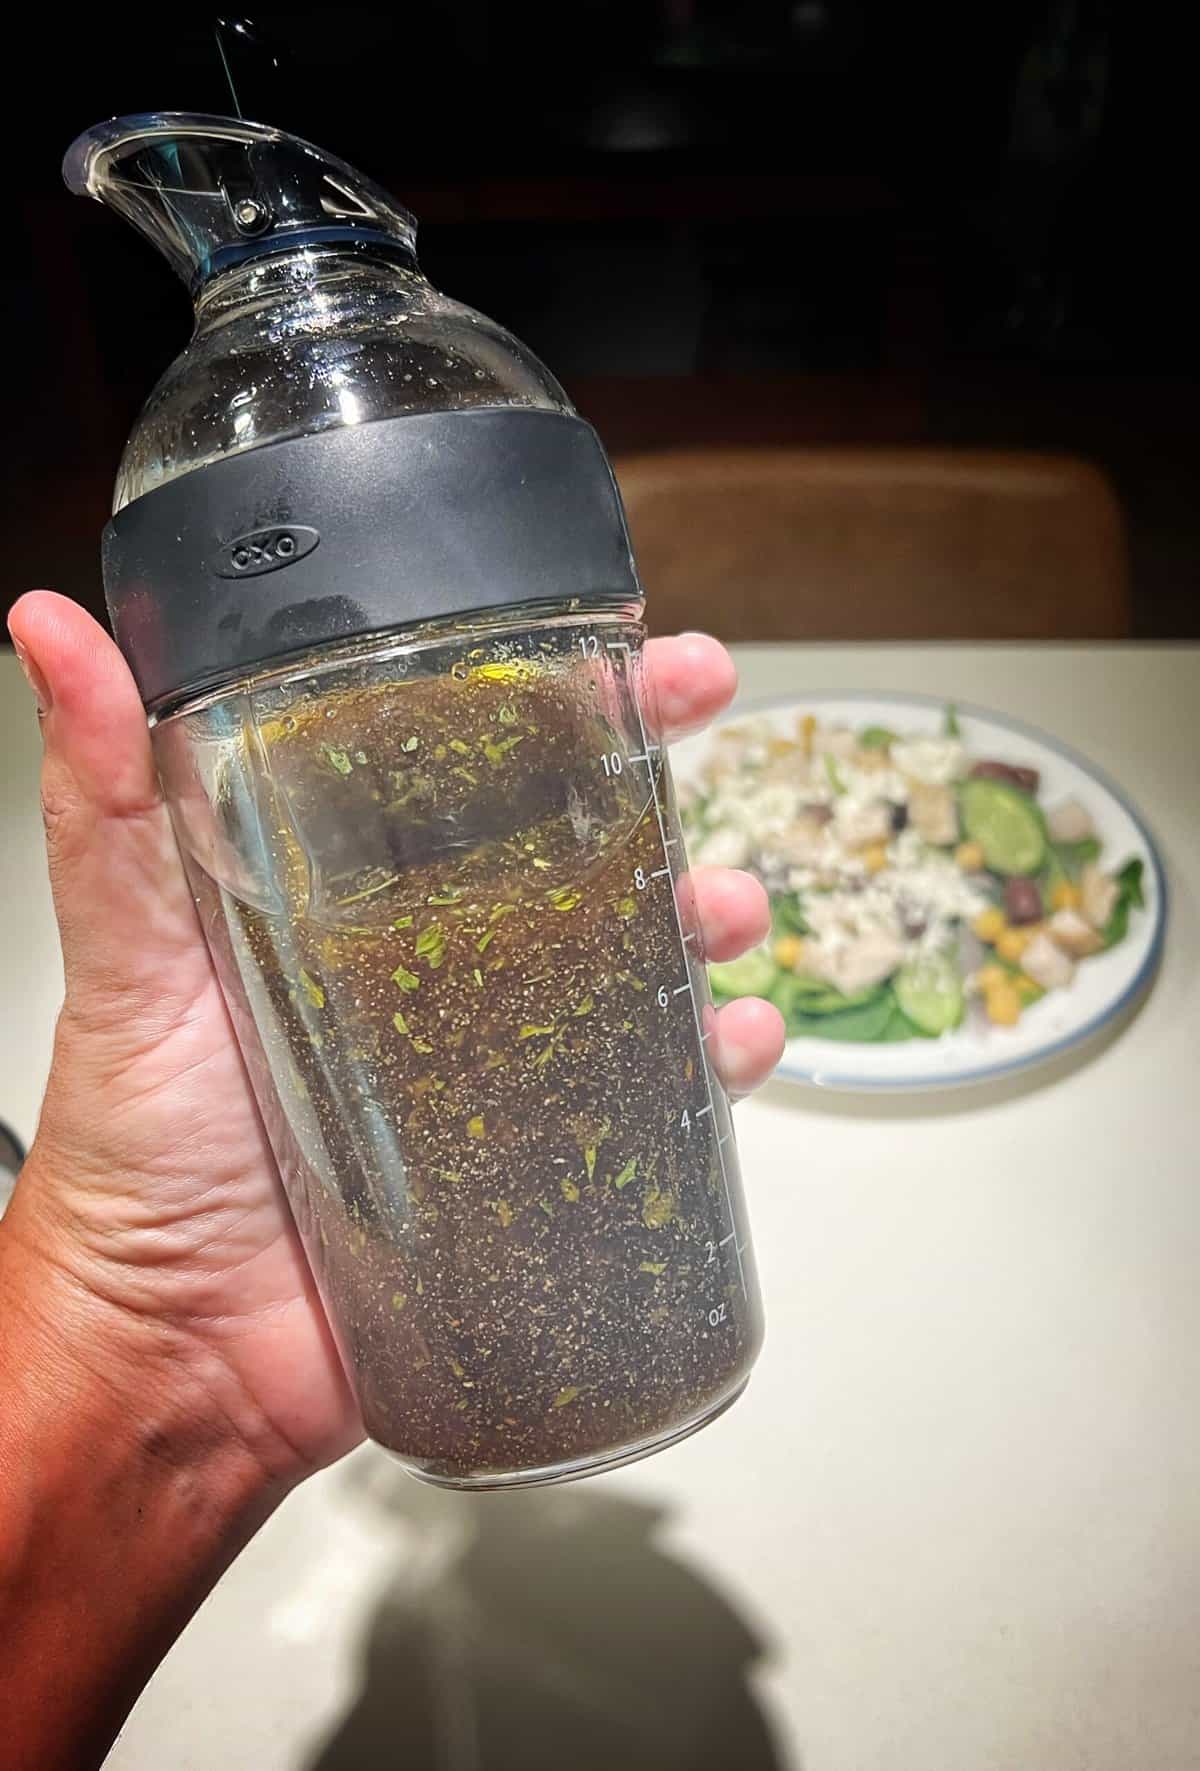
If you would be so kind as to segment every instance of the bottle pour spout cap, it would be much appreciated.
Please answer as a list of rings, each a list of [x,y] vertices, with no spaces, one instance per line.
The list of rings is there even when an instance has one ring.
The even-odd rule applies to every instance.
[[[104,582],[114,628],[148,706],[156,710],[293,655],[428,621],[473,618],[500,607],[640,596],[615,480],[599,440],[537,360],[501,328],[433,291],[416,266],[414,219],[384,191],[343,161],[281,130],[226,117],[157,113],[111,120],[81,135],[65,157],[67,185],[112,207],[152,242],[191,287],[197,311],[193,337],[143,407],[125,454],[143,465],[135,497],[120,497],[103,539]]]
[[[74,193],[91,196],[114,209],[154,243],[194,292],[215,274],[249,260],[324,244],[392,251],[411,258],[415,248],[415,219],[387,193],[345,162],[282,130],[239,119],[197,114],[163,112],[113,118],[79,135],[62,163],[65,181]]]

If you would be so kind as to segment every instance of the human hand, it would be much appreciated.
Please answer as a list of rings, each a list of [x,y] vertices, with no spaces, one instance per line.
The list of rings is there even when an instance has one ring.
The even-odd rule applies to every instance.
[[[174,1384],[215,1432],[228,1431],[274,1482],[288,1484],[344,1452],[362,1434],[359,1419],[292,1223],[205,944],[154,770],[144,711],[130,673],[114,643],[79,606],[40,591],[20,600],[9,619],[14,642],[42,704],[44,802],[51,878],[63,947],[67,987],[41,1125],[1,1234],[22,1255],[24,1307],[38,1311],[37,1276],[43,1274],[57,1341],[107,1369],[128,1364],[138,1382]],[[716,640],[689,634],[647,646],[647,689],[665,738],[699,728],[725,708],[735,687],[732,663]],[[763,937],[769,924],[765,894],[749,875],[698,868],[690,879],[706,950],[715,959],[729,959]],[[742,1094],[764,1080],[778,1059],[784,1031],[775,1009],[745,1000],[721,1009],[715,1045],[727,1087]]]

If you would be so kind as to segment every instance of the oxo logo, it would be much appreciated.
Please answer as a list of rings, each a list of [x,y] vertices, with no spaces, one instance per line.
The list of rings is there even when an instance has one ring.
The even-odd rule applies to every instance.
[[[234,538],[221,547],[214,563],[215,574],[227,578],[248,578],[283,568],[313,551],[320,541],[319,532],[312,526],[289,524],[260,529]]]

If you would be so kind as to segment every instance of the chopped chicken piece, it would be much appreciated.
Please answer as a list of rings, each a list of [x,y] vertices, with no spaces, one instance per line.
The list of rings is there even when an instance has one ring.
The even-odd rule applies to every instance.
[[[961,741],[951,737],[918,737],[894,741],[891,746],[891,758],[895,767],[914,781],[923,785],[943,786],[962,776],[965,765],[965,750]]]
[[[1067,844],[1081,842],[1095,834],[1094,824],[1088,811],[1075,799],[1067,799],[1049,810],[1046,815],[1047,831],[1052,841]]]
[[[784,782],[796,786],[805,786],[812,780],[812,771],[808,761],[797,747],[793,747],[786,755],[775,756],[765,764],[761,771],[761,778],[764,783]]]
[[[813,735],[812,746],[812,754],[816,757],[830,756],[837,760],[849,761],[855,756],[858,745],[857,736],[853,731],[843,728],[818,728]]]
[[[1084,916],[1096,929],[1103,929],[1109,921],[1118,899],[1119,889],[1116,882],[1095,863],[1089,863],[1083,870],[1080,878],[1081,906]]]
[[[751,839],[746,833],[726,824],[711,832],[696,847],[693,858],[697,864],[723,867],[743,867],[749,858],[751,850]]]
[[[791,866],[800,867],[816,867],[824,857],[826,843],[823,822],[805,813],[780,835],[771,839],[769,845],[770,855]]]
[[[1072,981],[1075,970],[1074,962],[1044,931],[1040,931],[1027,945],[1021,959],[1021,970],[1037,984],[1046,991],[1066,987]]]
[[[890,805],[883,801],[859,802],[844,796],[834,802],[834,822],[837,835],[845,846],[852,849],[864,848],[876,843],[886,843],[892,834]]]
[[[1095,953],[1103,946],[1102,938],[1096,928],[1077,910],[1065,908],[1058,911],[1052,916],[1048,925],[1048,932],[1056,945],[1073,958],[1078,959]]]
[[[908,804],[909,822],[924,842],[937,846],[947,846],[957,843],[959,833],[957,811],[954,796],[950,788],[945,786],[914,784],[911,789]]]
[[[848,995],[867,989],[881,982],[897,970],[904,958],[904,947],[898,938],[884,930],[867,930],[847,941],[824,946],[819,942],[807,941],[805,947],[805,969]]]

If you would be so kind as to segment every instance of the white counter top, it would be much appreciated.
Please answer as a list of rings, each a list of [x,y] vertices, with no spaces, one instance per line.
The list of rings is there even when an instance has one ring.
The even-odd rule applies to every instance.
[[[369,1450],[296,1494],[221,1584],[147,1691],[110,1760],[111,1771],[353,1771],[517,1771],[719,1767],[747,1771],[1183,1771],[1200,1763],[1200,842],[1200,651],[1187,648],[956,648],[748,647],[740,656],[744,694],[915,689],[993,706],[1046,727],[1101,764],[1140,807],[1166,854],[1174,900],[1163,974],[1139,1017],[1106,1049],[981,1093],[904,1100],[821,1098],[775,1087],[737,1112],[769,1322],[768,1346],[744,1401],[696,1440],[623,1473],[543,1495],[469,1501],[427,1493]],[[31,1133],[59,984],[34,810],[36,731],[14,660],[0,657],[4,1025],[0,1116]],[[363,1644],[374,1628],[366,1701],[344,1722],[364,1680]]]

